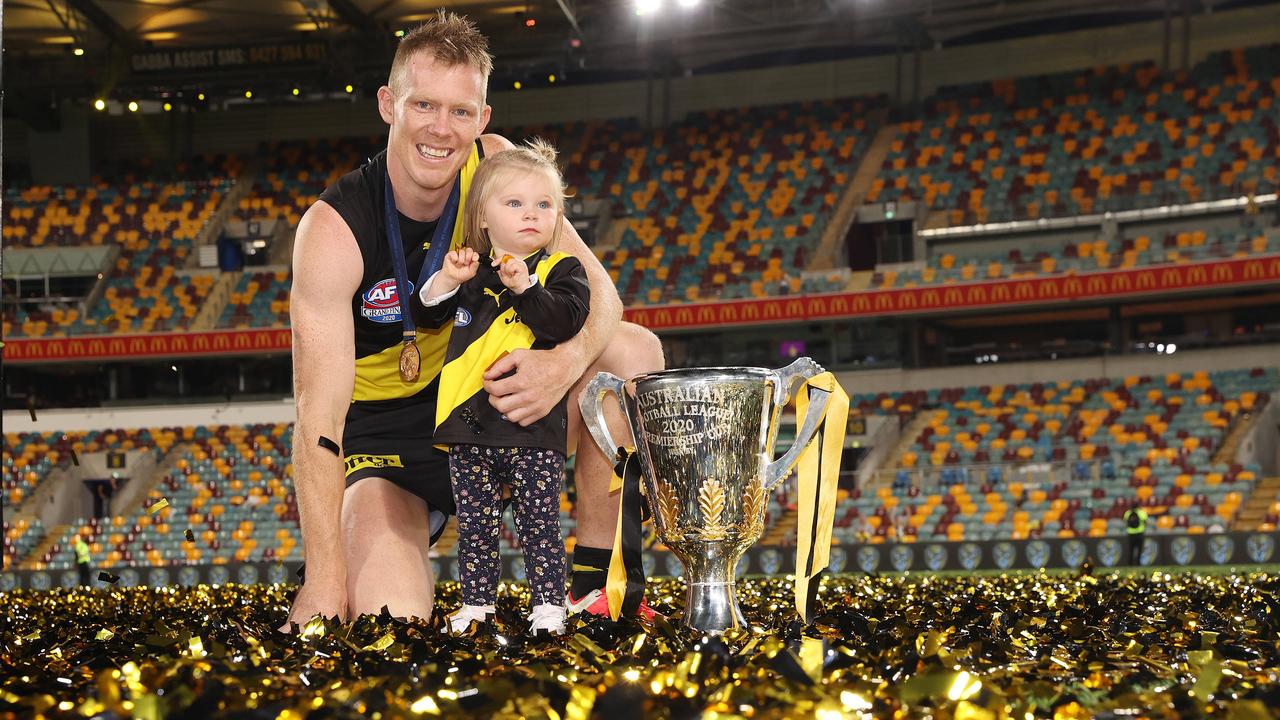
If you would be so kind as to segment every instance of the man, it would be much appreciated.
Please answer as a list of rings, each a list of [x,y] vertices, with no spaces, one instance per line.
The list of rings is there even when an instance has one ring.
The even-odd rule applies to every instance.
[[[1143,546],[1145,538],[1145,532],[1148,520],[1148,513],[1139,505],[1135,504],[1126,511],[1124,518],[1128,538],[1130,565],[1136,566],[1140,564]]]
[[[87,531],[87,529],[76,534],[74,541],[74,548],[80,586],[90,587],[92,583],[92,571],[90,551],[90,546],[84,541],[84,535]]]
[[[296,236],[291,304],[297,420],[294,433],[294,475],[306,560],[306,576],[288,617],[298,624],[317,614],[345,619],[387,608],[394,616],[430,617],[434,582],[428,557],[429,547],[453,509],[446,457],[431,447],[438,379],[449,331],[407,331],[413,348],[401,347],[401,318],[386,219],[384,174],[389,178],[405,259],[406,282],[416,284],[427,251],[451,200],[461,213],[472,174],[483,157],[513,146],[505,137],[483,134],[492,111],[485,101],[491,62],[485,38],[465,18],[441,11],[435,19],[407,34],[398,48],[387,85],[378,91],[378,111],[390,128],[386,152],[331,186],[302,218]],[[613,463],[584,434],[575,398],[600,369],[625,377],[662,368],[661,345],[649,331],[620,321],[621,303],[609,277],[566,220],[560,248],[578,258],[586,269],[591,290],[590,317],[577,337],[548,351],[517,350],[498,361],[484,376],[491,403],[511,421],[526,426],[543,416],[569,391],[568,444],[585,448],[577,459],[578,536],[569,603],[571,610],[608,611],[602,592],[616,520],[616,502],[608,498]],[[419,377],[409,380],[397,373],[402,352],[421,355]],[[620,411],[607,418],[615,437],[628,437]],[[457,222],[451,244],[462,240]]]

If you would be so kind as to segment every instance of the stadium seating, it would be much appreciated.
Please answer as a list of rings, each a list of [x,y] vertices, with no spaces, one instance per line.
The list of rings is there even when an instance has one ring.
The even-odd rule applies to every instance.
[[[924,268],[876,272],[870,281],[873,288],[908,287],[999,279],[1008,279],[1075,272],[1082,273],[1172,263],[1177,264],[1255,255],[1280,253],[1280,234],[1240,229],[1207,231],[1198,229],[1157,234],[1137,232],[1133,237],[1110,243],[1104,240],[1068,243],[1031,253],[1017,248],[1001,254],[961,255],[959,250],[945,250],[928,260]]]
[[[629,218],[619,246],[601,258],[627,304],[648,304],[800,292],[803,271],[844,185],[848,183],[874,131],[865,118],[880,100],[855,99],[693,114],[675,126],[645,134],[627,121],[611,123],[607,130],[594,132],[567,164],[569,181],[587,194],[618,199]]]
[[[1270,368],[1159,377],[1133,377],[1001,387],[974,387],[855,397],[852,402],[864,412],[924,413],[928,423],[903,451],[893,480],[844,499],[837,511],[841,536],[851,538],[861,528],[881,540],[895,535],[896,525],[909,537],[943,537],[950,540],[1120,534],[1123,513],[1135,502],[1145,505],[1154,517],[1154,532],[1204,532],[1216,526],[1226,528],[1258,476],[1259,468],[1214,461],[1213,454],[1240,413],[1262,405],[1280,384],[1280,371]],[[1054,463],[1063,470],[1047,482],[1043,470]]]
[[[1277,54],[1275,46],[1216,53],[1187,73],[1164,75],[1151,63],[946,88],[927,101],[922,118],[902,120],[891,152],[869,194],[868,202],[920,199],[933,209],[946,211],[951,225],[1018,219],[1075,215],[1244,195],[1248,190],[1273,191],[1280,182],[1276,161],[1280,148],[1276,132]]]
[[[39,247],[46,244],[83,245],[117,244],[120,250],[113,266],[107,270],[103,297],[84,317],[75,309],[6,311],[4,331],[8,337],[31,337],[176,330],[184,328],[195,315],[214,279],[207,275],[188,275],[181,271],[196,236],[211,217],[229,186],[229,180],[218,179],[79,188],[31,188],[15,193],[17,200],[6,212],[11,223],[4,224],[5,240],[19,247]]]
[[[218,323],[219,327],[235,328],[289,326],[288,302],[290,286],[290,273],[284,269],[272,272],[262,272],[246,271],[242,274]]]

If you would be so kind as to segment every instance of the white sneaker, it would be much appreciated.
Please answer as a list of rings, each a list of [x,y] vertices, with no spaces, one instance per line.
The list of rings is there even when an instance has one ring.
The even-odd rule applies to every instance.
[[[542,604],[534,606],[528,618],[531,622],[530,632],[535,635],[541,632],[557,635],[563,634],[565,629],[566,611],[564,607],[550,604]]]
[[[475,606],[464,604],[460,610],[446,618],[446,631],[453,634],[459,634],[465,632],[473,622],[484,622],[490,620],[496,613],[495,605]]]

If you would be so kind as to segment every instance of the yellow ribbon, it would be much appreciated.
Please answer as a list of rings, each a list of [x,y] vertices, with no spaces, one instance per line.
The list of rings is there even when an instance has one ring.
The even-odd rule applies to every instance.
[[[808,600],[811,580],[820,572],[828,567],[841,459],[848,418],[849,398],[831,372],[825,372],[807,380],[797,395],[797,428],[802,427],[809,411],[811,387],[831,393],[819,428],[800,456],[797,466],[797,505],[798,509],[795,590],[796,607],[803,621],[809,622]]]

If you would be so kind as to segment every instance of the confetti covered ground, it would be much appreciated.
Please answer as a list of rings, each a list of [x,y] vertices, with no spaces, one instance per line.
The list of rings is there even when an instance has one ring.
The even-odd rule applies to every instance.
[[[821,612],[803,632],[792,610],[790,585],[783,578],[747,580],[741,587],[745,611],[756,632],[731,632],[722,639],[700,638],[676,624],[683,587],[679,580],[653,581],[648,598],[672,620],[648,624],[571,621],[569,635],[550,639],[527,639],[519,612],[529,602],[524,586],[503,586],[497,626],[470,637],[443,637],[439,624],[366,616],[343,626],[312,621],[299,636],[276,633],[296,586],[237,586],[8,593],[0,596],[5,611],[0,624],[0,716],[192,718],[215,717],[275,718],[538,717],[570,719],[856,717],[987,718],[1277,717],[1280,702],[1280,576],[1273,574],[1204,576],[1155,573],[1141,576],[1029,575],[959,578],[838,576],[824,580]],[[444,583],[438,601],[447,611],[458,604],[456,583]]]

